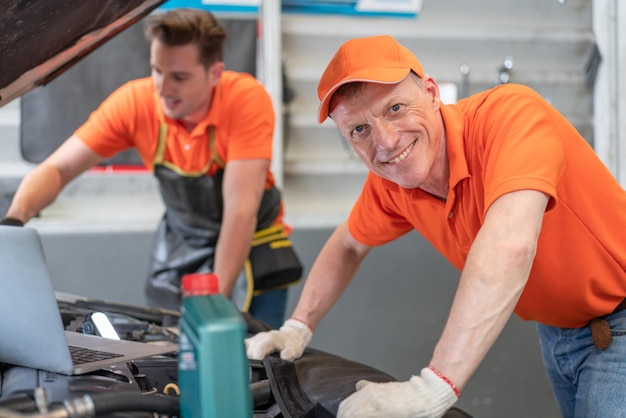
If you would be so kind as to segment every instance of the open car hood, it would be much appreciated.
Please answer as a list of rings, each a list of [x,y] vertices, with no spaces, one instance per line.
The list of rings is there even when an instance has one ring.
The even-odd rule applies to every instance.
[[[0,107],[38,86],[47,84],[101,45],[148,14],[167,0],[100,0],[96,1],[74,0],[33,0],[3,0],[0,12]]]

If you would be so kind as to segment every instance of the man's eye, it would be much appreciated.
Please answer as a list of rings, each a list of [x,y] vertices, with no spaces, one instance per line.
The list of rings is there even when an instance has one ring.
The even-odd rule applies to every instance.
[[[394,104],[392,107],[391,105],[390,112],[394,113],[399,111],[401,107],[401,105],[399,104]]]
[[[351,133],[350,137],[352,141],[357,142],[363,141],[368,136],[367,133],[367,126],[365,125],[359,125],[352,130]]]

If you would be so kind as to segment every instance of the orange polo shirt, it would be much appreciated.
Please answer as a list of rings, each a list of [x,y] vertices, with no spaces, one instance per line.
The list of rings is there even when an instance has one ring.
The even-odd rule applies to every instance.
[[[164,160],[172,163],[186,172],[198,172],[212,159],[208,139],[208,126],[215,125],[217,155],[226,163],[235,160],[260,158],[272,160],[272,144],[275,120],[271,99],[263,86],[250,74],[225,71],[214,93],[210,109],[204,119],[190,133],[176,121],[164,115],[157,91],[150,77],[128,82],[110,95],[90,116],[86,123],[76,130],[76,135],[96,153],[107,158],[129,148],[135,148],[147,168],[152,169],[161,121],[169,124]],[[274,185],[274,177],[268,169],[266,188]]]
[[[441,108],[445,128],[450,169],[450,190],[445,203],[418,189],[406,189],[370,173],[349,218],[349,229],[356,239],[365,244],[374,246],[387,243],[415,228],[458,269],[463,269],[471,244],[483,223],[486,212],[493,202],[506,193],[527,189],[542,191],[551,197],[544,219],[536,255],[527,284],[515,309],[520,318],[560,327],[582,327],[591,319],[609,313],[626,295],[626,193],[573,126],[541,97],[526,86],[502,85]]]
[[[158,142],[160,123],[166,123],[168,127],[164,159],[186,172],[193,173],[201,171],[212,158],[208,135],[208,126],[215,126],[215,148],[220,159],[225,163],[236,160],[261,158],[271,160],[275,117],[271,100],[263,85],[249,74],[230,71],[224,71],[220,83],[215,89],[209,111],[203,120],[189,133],[178,121],[165,116],[158,94],[150,77],[130,81],[116,90],[92,113],[88,119],[75,133],[90,149],[105,158],[109,158],[126,149],[135,148],[146,167],[152,170]],[[266,180],[266,190],[275,185],[273,173],[268,169]],[[219,168],[215,163],[208,173],[213,175]],[[284,208],[282,208],[276,223],[281,223]]]

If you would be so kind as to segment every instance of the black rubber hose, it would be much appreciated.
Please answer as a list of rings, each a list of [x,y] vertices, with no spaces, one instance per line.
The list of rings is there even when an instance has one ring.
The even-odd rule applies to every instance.
[[[275,400],[271,390],[269,380],[263,380],[261,381],[250,383],[250,387],[253,404],[255,408],[266,405],[275,403]]]
[[[130,393],[103,393],[90,395],[94,405],[95,415],[98,416],[110,413],[126,411],[141,412],[154,412],[174,416],[179,416],[179,407],[178,398],[170,397],[162,395],[152,394]]]

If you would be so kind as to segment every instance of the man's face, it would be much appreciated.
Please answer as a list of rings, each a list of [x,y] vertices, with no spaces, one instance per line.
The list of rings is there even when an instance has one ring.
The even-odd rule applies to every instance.
[[[439,110],[440,104],[437,85],[432,78],[427,77],[419,82],[410,76],[399,83],[391,84],[366,83],[354,94],[346,97],[336,96],[331,100],[330,114],[341,133],[351,145],[370,171],[405,188],[414,188],[426,185],[437,181],[430,176],[433,166],[444,164],[445,154],[442,148],[443,136],[443,123]]]
[[[160,97],[164,112],[168,117],[193,124],[198,123],[206,114],[211,102],[213,87],[218,84],[223,67],[222,62],[217,62],[207,69],[200,63],[198,55],[198,48],[196,44],[191,44],[180,46],[167,47],[157,40],[153,40],[151,46],[151,57],[150,61],[152,78]]]

